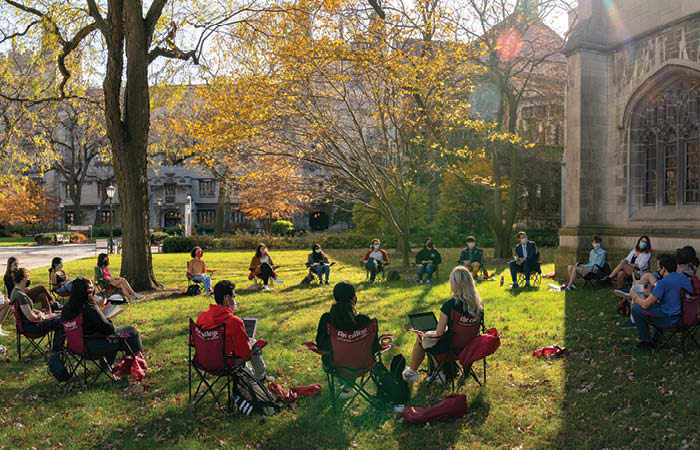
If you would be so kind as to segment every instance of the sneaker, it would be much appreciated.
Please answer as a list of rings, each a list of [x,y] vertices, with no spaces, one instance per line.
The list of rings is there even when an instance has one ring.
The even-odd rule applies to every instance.
[[[630,320],[627,321],[619,324],[618,327],[621,328],[630,328],[635,327],[635,324]]]
[[[3,330],[1,324],[0,327],[0,336],[5,337],[3,336],[8,336],[9,334],[9,333]],[[0,353],[2,353],[1,351]]]
[[[3,354],[7,353],[7,348],[5,346],[1,345],[0,346],[0,355],[5,355]]]
[[[423,284],[423,280],[421,280],[423,279],[419,280],[419,284]]]
[[[329,281],[327,279],[325,282],[325,285],[329,285]]]
[[[613,292],[616,296],[627,299],[630,299],[631,295],[630,297],[629,290],[627,289],[615,289]]]
[[[569,286],[570,290],[575,290],[577,289],[575,285],[576,284],[572,284]]]
[[[276,283],[280,284],[284,282],[280,279],[279,278],[275,278],[273,281]]]
[[[263,288],[263,291],[269,292],[270,290],[269,286],[267,285],[266,284]]]
[[[344,400],[351,398],[354,394],[353,390],[349,387],[343,387],[338,395],[338,398]]]
[[[139,294],[135,293],[133,299],[137,300],[145,298],[144,297],[144,296]]]
[[[403,378],[406,382],[411,383],[417,382],[419,378],[419,373],[409,367],[406,367],[403,372],[402,375]]]
[[[61,305],[58,301],[54,301],[51,305],[51,309],[54,311],[60,311],[63,309],[63,305]]]
[[[635,345],[635,346],[631,347],[631,350],[636,351],[641,351],[645,352],[652,351],[655,347],[653,343],[648,341],[642,341]]]
[[[430,284],[431,282],[431,281],[429,278],[427,281],[426,279],[426,284]]]
[[[440,385],[445,385],[447,382],[446,376],[444,372],[442,371],[441,371],[435,376],[434,380]]]
[[[515,289],[519,288],[519,285],[516,283],[512,283],[511,285],[511,289]]]

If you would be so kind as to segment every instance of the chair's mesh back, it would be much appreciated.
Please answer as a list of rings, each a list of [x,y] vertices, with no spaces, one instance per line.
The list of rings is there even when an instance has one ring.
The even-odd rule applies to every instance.
[[[198,326],[190,318],[190,341],[194,347],[195,353],[193,360],[197,367],[208,372],[215,373],[222,371],[226,368],[225,348],[225,323],[219,326],[211,329],[203,329]]]
[[[73,353],[80,355],[84,355],[83,322],[83,317],[81,313],[72,320],[61,322],[65,333],[67,348]]]
[[[473,317],[467,314],[462,314],[452,309],[451,314],[452,332],[453,336],[452,347],[456,349],[461,349],[465,347],[479,334],[481,319],[480,317]]]
[[[20,333],[24,333],[23,327],[22,320],[20,315],[19,306],[16,302],[13,302],[9,304],[12,311],[16,321],[16,325]]]
[[[369,370],[377,363],[373,351],[373,344],[377,335],[378,327],[376,319],[373,319],[366,327],[353,331],[344,331],[338,330],[329,324],[328,329],[330,337],[333,356],[333,366],[337,368],[343,368],[355,370]]]
[[[698,317],[698,307],[700,300],[700,293],[692,294],[683,289],[681,292],[682,313],[681,324],[687,327],[693,326],[696,322]]]

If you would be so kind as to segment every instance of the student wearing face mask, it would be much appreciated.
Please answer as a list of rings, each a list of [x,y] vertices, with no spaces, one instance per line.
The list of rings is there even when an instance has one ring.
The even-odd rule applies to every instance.
[[[601,247],[601,239],[597,236],[593,236],[592,241],[592,249],[589,254],[589,258],[588,263],[579,263],[575,265],[569,265],[568,268],[569,280],[560,287],[567,290],[576,289],[574,282],[577,277],[581,277],[582,278],[593,272],[594,273],[599,271],[606,264],[606,252]]]
[[[472,235],[466,238],[466,248],[463,249],[457,262],[457,264],[467,267],[471,273],[474,279],[478,279],[478,274],[483,265],[483,250],[476,246],[475,239]]]
[[[23,292],[33,301],[34,304],[40,304],[42,309],[50,314],[53,310],[51,302],[51,295],[47,288],[43,286],[36,286],[30,289],[27,285]],[[19,269],[19,260],[15,257],[8,258],[7,266],[3,281],[4,281],[7,296],[10,296],[15,286],[14,275]]]
[[[437,249],[434,248],[432,239],[426,239],[424,246],[416,255],[416,266],[419,283],[423,284],[423,274],[427,273],[427,284],[431,283],[433,274],[437,269],[438,266],[441,262],[441,256]]]
[[[656,284],[651,294],[647,297],[643,297],[634,289],[631,293],[631,314],[637,329],[640,342],[632,349],[637,350],[649,350],[654,348],[659,337],[656,332],[652,338],[649,331],[649,322],[663,328],[671,328],[679,322],[682,310],[681,305],[681,289],[685,289],[688,293],[693,293],[693,287],[689,278],[681,273],[677,272],[677,261],[675,255],[662,255],[659,259],[658,265],[661,278]],[[645,311],[652,314],[644,314]]]
[[[216,304],[211,304],[208,310],[200,312],[196,324],[202,329],[213,329],[225,323],[225,350],[229,364],[234,365],[241,361],[250,361],[254,374],[260,381],[267,382],[275,381],[273,377],[266,375],[266,368],[262,356],[262,349],[256,346],[254,340],[248,338],[243,320],[235,315],[235,310],[237,306],[235,298],[235,284],[228,280],[221,280],[214,287],[214,297]]]
[[[536,268],[538,261],[536,244],[532,241],[529,241],[525,232],[520,230],[517,235],[519,242],[515,247],[515,258],[509,263],[512,282],[511,288],[518,288],[517,277],[517,273],[524,273],[525,277],[525,287],[530,287],[530,274]]]
[[[329,260],[326,254],[322,250],[320,244],[317,243],[312,245],[312,253],[308,254],[306,266],[308,267],[318,276],[319,282],[324,283],[323,277],[325,274],[325,284],[328,285],[329,281],[330,268],[333,264]]]
[[[370,283],[374,282],[377,274],[383,271],[384,266],[389,264],[388,254],[381,248],[381,243],[379,239],[373,239],[371,243],[370,249],[365,255],[361,262],[370,273]]]
[[[251,261],[249,269],[251,273],[249,279],[256,277],[262,279],[264,285],[263,290],[268,291],[270,290],[268,284],[270,278],[272,278],[275,283],[282,283],[283,281],[279,279],[275,271],[279,266],[274,264],[270,255],[267,247],[264,243],[260,243],[257,247],[256,252]]]
[[[62,258],[56,257],[52,259],[51,267],[49,270],[50,280],[53,291],[60,295],[65,296],[66,294],[70,294],[72,286],[72,280],[69,280],[63,268]]]
[[[112,285],[115,289],[119,289],[128,300],[136,299],[137,300],[144,297],[136,293],[125,278],[117,277],[112,277],[109,267],[109,255],[102,253],[98,255],[97,265],[95,268],[95,280],[101,289],[105,289],[107,285]]]
[[[621,289],[624,285],[626,281],[632,278],[635,270],[638,270],[642,273],[648,272],[650,259],[652,251],[651,243],[648,236],[641,236],[638,240],[635,246],[629,253],[626,258],[622,259],[619,264],[615,267],[607,278],[617,281],[617,288]]]
[[[192,280],[201,282],[206,292],[211,295],[213,293],[212,286],[212,281],[209,273],[213,273],[213,270],[207,270],[205,262],[201,259],[203,254],[201,247],[195,246],[191,252],[192,260],[188,261],[187,266],[187,277]]]

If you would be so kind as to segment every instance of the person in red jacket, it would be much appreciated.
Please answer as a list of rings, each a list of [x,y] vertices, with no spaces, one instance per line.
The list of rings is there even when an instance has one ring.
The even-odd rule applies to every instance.
[[[237,305],[235,299],[235,284],[228,280],[221,280],[214,287],[214,297],[217,304],[211,304],[209,309],[200,313],[197,320],[197,325],[204,329],[210,329],[220,326],[223,322],[226,326],[225,331],[225,349],[231,365],[239,360],[250,361],[255,376],[262,381],[274,381],[273,377],[266,375],[265,363],[262,358],[262,349],[255,346],[255,339],[249,339],[246,333],[243,320],[235,315],[235,309]]]

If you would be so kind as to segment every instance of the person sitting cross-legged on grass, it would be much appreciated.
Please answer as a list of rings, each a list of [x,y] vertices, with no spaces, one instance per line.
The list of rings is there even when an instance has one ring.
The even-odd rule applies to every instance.
[[[319,243],[315,243],[312,247],[312,253],[308,254],[306,266],[310,268],[318,277],[320,283],[324,282],[323,277],[325,274],[325,284],[328,285],[329,283],[330,267],[334,264],[329,261],[327,256],[323,251]]]
[[[206,269],[206,263],[201,259],[203,253],[201,247],[195,246],[191,252],[192,260],[188,261],[187,266],[187,276],[192,280],[201,282],[207,294],[212,294],[212,281],[210,275],[208,274],[214,271]]]
[[[99,284],[100,288],[104,289],[109,285],[117,289],[121,290],[125,297],[130,300],[144,298],[135,292],[129,283],[125,278],[117,277],[116,278],[112,277],[109,268],[109,255],[102,253],[98,255],[97,267],[95,267],[95,281]]]
[[[636,290],[631,290],[631,314],[637,329],[640,341],[633,349],[640,350],[649,350],[654,348],[659,337],[656,333],[651,338],[649,330],[649,322],[662,328],[669,328],[674,326],[679,322],[681,313],[681,288],[693,294],[693,288],[689,278],[681,273],[676,272],[677,262],[675,255],[662,255],[659,259],[659,272],[662,278],[658,282],[649,297],[643,297]],[[654,315],[644,314],[645,311]]]
[[[589,259],[587,263],[579,263],[575,265],[568,265],[569,280],[561,286],[567,290],[576,289],[574,282],[577,277],[584,277],[592,272],[594,273],[599,271],[606,262],[606,252],[601,247],[601,239],[597,236],[593,236],[592,241],[592,249],[589,255]]]
[[[243,320],[235,315],[237,304],[235,300],[235,284],[229,280],[221,280],[214,287],[214,297],[216,304],[211,304],[208,310],[200,312],[196,324],[202,329],[213,329],[225,323],[225,349],[229,364],[235,365],[243,361],[250,361],[255,377],[264,382],[274,381],[273,377],[266,375],[266,368],[262,356],[262,348],[256,347],[254,339],[247,337]]]
[[[517,273],[524,273],[525,277],[525,287],[530,287],[530,274],[536,267],[538,262],[537,255],[537,250],[535,242],[529,241],[525,232],[520,230],[517,235],[519,242],[515,247],[515,254],[514,258],[509,264],[512,281],[512,287],[515,288],[519,287],[517,281]]]
[[[483,265],[483,250],[476,246],[476,242],[474,236],[468,236],[466,239],[466,247],[462,250],[457,263],[466,267],[470,270],[474,279],[478,278],[479,271]]]
[[[435,336],[441,339],[432,347],[424,349],[422,345],[422,338],[418,336],[414,345],[410,363],[403,373],[403,378],[408,382],[416,382],[419,376],[418,369],[425,358],[426,352],[432,355],[439,355],[451,351],[452,334],[451,313],[453,309],[461,314],[469,315],[473,319],[480,319],[483,315],[483,304],[470,271],[465,266],[456,266],[450,274],[449,281],[452,294],[451,298],[442,304],[437,327],[435,331]],[[445,373],[440,373],[437,379],[443,384],[446,380]]]
[[[62,351],[65,335],[59,316],[34,309],[32,299],[25,293],[30,284],[30,272],[24,268],[19,268],[13,275],[14,283],[14,287],[11,293],[10,298],[11,303],[15,303],[19,308],[19,315],[24,331],[30,333],[43,334],[51,330],[54,333],[52,346],[52,351],[57,352]]]
[[[261,243],[257,246],[255,255],[252,257],[249,269],[251,273],[249,277],[251,280],[254,276],[262,279],[264,285],[263,289],[268,292],[269,290],[268,282],[271,277],[275,283],[282,283],[282,279],[279,279],[275,271],[279,266],[274,264],[270,255],[267,246],[263,243]]]
[[[319,350],[329,351],[328,355],[323,355],[322,360],[324,370],[330,370],[332,366],[333,357],[331,353],[331,340],[328,330],[328,324],[341,331],[352,332],[365,327],[372,321],[367,315],[358,313],[355,309],[357,301],[356,292],[354,286],[347,281],[343,281],[334,285],[333,294],[335,302],[332,306],[329,312],[324,313],[321,317],[319,321],[316,337],[316,344]],[[341,398],[344,398],[352,394],[341,378],[340,381],[343,386],[341,393]],[[381,348],[377,337],[376,336],[373,345],[373,352],[378,352]]]
[[[423,274],[427,273],[427,283],[431,283],[433,274],[437,269],[441,261],[441,256],[438,250],[434,248],[432,239],[426,239],[424,246],[416,255],[416,261],[417,275],[419,283],[423,284]]]
[[[137,330],[131,326],[123,326],[115,327],[111,320],[105,317],[102,310],[97,305],[95,299],[95,289],[93,281],[81,277],[74,279],[70,297],[61,314],[61,321],[66,322],[72,320],[82,313],[83,321],[83,334],[85,346],[89,354],[105,357],[109,366],[113,364],[118,352],[122,351],[128,355],[133,356],[142,351],[141,339]],[[125,339],[116,339],[109,336],[125,336]]]
[[[384,266],[389,264],[388,254],[382,249],[380,240],[375,238],[371,242],[371,246],[369,251],[367,251],[361,262],[370,273],[370,283],[374,282],[377,274],[383,271]]]

